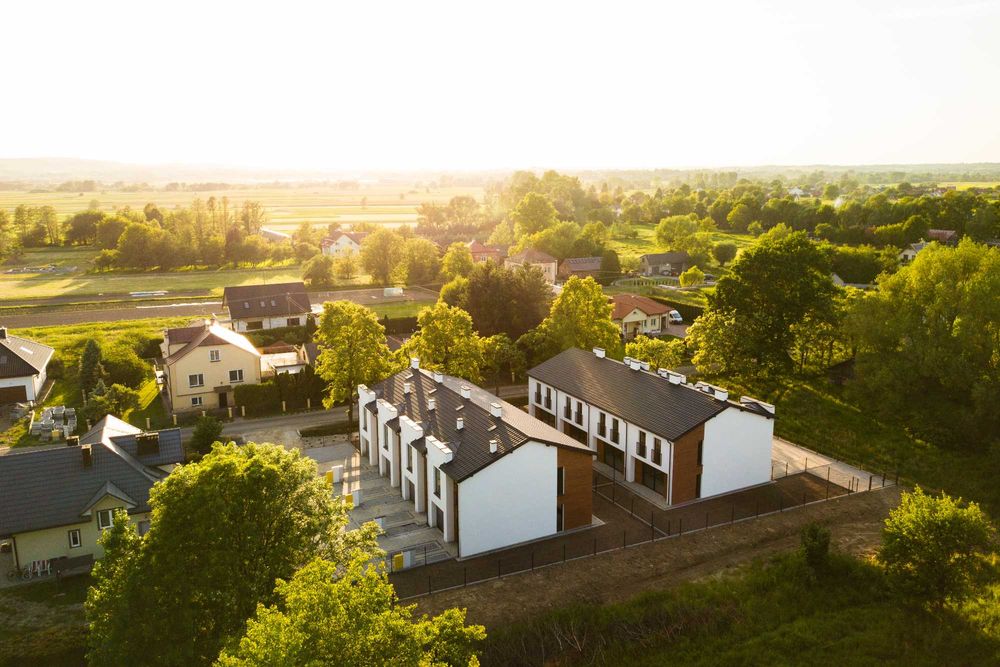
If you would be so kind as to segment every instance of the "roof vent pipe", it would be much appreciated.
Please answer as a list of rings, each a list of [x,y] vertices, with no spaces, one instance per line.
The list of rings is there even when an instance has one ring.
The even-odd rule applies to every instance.
[[[498,450],[499,441],[494,438],[489,441],[490,447],[490,454],[496,454]]]
[[[605,358],[606,352],[604,348],[596,347],[593,350],[593,354],[598,358]]]
[[[456,418],[456,430],[463,430],[464,428],[464,417],[460,416]]]
[[[641,362],[641,366],[643,371],[649,371],[650,369],[650,365],[649,363],[644,361],[645,362]]]
[[[471,388],[467,385],[462,385],[460,390],[462,399],[471,399]]]
[[[502,415],[502,405],[497,402],[491,402],[490,407],[490,411],[492,416],[499,419]]]
[[[623,359],[622,363],[626,365],[626,366],[630,366],[632,361],[632,358],[626,355]]]
[[[411,393],[412,387],[412,383],[408,382],[404,382],[403,385],[403,394],[407,394]]]
[[[632,370],[640,370],[641,366],[641,363],[637,360],[631,360],[630,366]]]
[[[436,383],[441,384],[443,381],[443,373],[437,371],[435,372],[434,373],[434,379]]]
[[[410,365],[412,369],[419,369],[419,358],[413,356],[410,360]]]
[[[427,401],[427,411],[431,411],[435,410],[436,406],[436,400],[434,397],[430,397]]]
[[[728,400],[728,391],[719,388],[715,388],[714,395],[717,400],[724,401]]]
[[[672,374],[668,376],[668,380],[671,384],[678,385],[682,384],[682,376],[676,374]]]

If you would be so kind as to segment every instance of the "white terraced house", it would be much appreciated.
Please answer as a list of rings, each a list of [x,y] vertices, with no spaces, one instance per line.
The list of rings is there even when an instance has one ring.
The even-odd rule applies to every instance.
[[[418,360],[413,360],[410,367],[373,387],[359,386],[359,428],[361,452],[411,502],[417,514],[425,514],[428,524],[441,530],[445,542],[456,543],[461,558],[547,537],[568,530],[592,525],[592,452],[573,439],[484,390],[455,377],[420,369]]]
[[[726,390],[703,383],[688,384],[685,376],[662,368],[652,373],[648,364],[627,358],[622,362],[606,358],[605,351],[597,347],[593,352],[572,348],[529,370],[529,412],[587,446],[599,461],[613,468],[630,482],[646,486],[672,505],[770,482],[774,406],[746,396],[734,402]]]

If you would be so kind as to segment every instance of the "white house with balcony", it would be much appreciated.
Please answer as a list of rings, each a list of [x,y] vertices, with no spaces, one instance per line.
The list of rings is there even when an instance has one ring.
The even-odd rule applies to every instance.
[[[454,377],[421,369],[416,359],[409,368],[372,387],[359,385],[359,429],[361,453],[413,506],[415,514],[424,516],[429,526],[440,529],[444,543],[454,543],[461,558],[551,536],[564,531],[592,525],[591,451],[582,444],[480,388]]]
[[[663,369],[653,372],[646,363],[626,358],[623,363],[606,357],[602,348],[591,352],[574,348],[563,352],[529,371],[529,413],[587,446],[598,460],[632,483],[643,485],[661,496],[667,504],[676,504],[770,482],[774,406],[746,396],[731,401],[726,390],[703,383],[689,384],[682,374]]]

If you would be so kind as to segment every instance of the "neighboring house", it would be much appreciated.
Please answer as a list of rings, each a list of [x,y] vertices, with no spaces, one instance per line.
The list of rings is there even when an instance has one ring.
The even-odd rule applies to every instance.
[[[846,284],[844,280],[836,273],[831,273],[831,280],[834,285],[838,287],[844,287]]]
[[[461,558],[551,536],[560,532],[592,525],[592,455],[589,449],[518,408],[461,379],[423,370],[415,358],[410,367],[371,388],[359,385],[360,449],[407,501],[413,501],[413,512],[426,515],[430,526],[441,530],[445,542],[456,543]]]
[[[793,187],[788,190],[788,193],[791,197],[796,198],[807,196],[809,193],[801,188],[797,187]]]
[[[149,492],[154,484],[165,477],[174,466],[185,461],[180,429],[146,433],[110,415],[102,419],[75,444],[51,447],[26,453],[9,454],[0,458],[0,538],[11,542],[15,567],[26,568],[36,561],[81,557],[78,561],[85,563],[104,554],[97,538],[109,527],[115,509],[124,508],[143,534],[149,527]],[[59,569],[57,560],[51,568]]]
[[[41,391],[46,379],[46,368],[54,353],[53,348],[34,341],[9,334],[6,327],[0,327],[0,405],[38,400]]]
[[[234,386],[241,384],[256,384],[261,382],[261,354],[246,337],[220,325],[213,318],[199,325],[166,330],[161,348],[163,359],[163,380],[172,411],[203,410],[231,407],[235,405]]]
[[[296,374],[302,371],[309,364],[304,347],[300,347],[281,342],[277,342],[271,345],[261,349],[261,376],[265,378],[280,374]]]
[[[271,242],[275,242],[279,243],[284,242],[291,242],[293,238],[289,234],[266,228],[261,228],[259,235]]]
[[[580,257],[578,258],[568,258],[562,261],[558,270],[558,278],[565,280],[572,276],[577,276],[582,278],[589,277],[597,277],[601,271],[602,257]]]
[[[502,263],[505,253],[503,249],[497,246],[486,245],[476,240],[472,240],[466,244],[475,263],[480,263],[488,261],[492,261],[499,265]]]
[[[239,332],[295,326],[303,326],[312,311],[310,299],[302,282],[225,287],[222,305],[228,309],[233,330]]]
[[[505,261],[505,265],[509,267],[532,266],[538,267],[542,272],[547,282],[553,284],[556,282],[558,269],[558,260],[550,255],[532,248],[528,248],[520,253],[508,257]]]
[[[670,307],[643,296],[631,294],[617,294],[612,297],[613,307],[612,320],[619,328],[624,340],[630,340],[641,334],[653,336],[666,331],[669,318]]]
[[[908,244],[898,255],[898,259],[901,263],[906,264],[913,261],[918,253],[929,244],[925,241],[921,240],[920,242]]]
[[[959,239],[958,231],[953,230],[933,229],[929,229],[927,234],[929,241],[936,241],[940,244],[953,247],[958,245]]]
[[[693,264],[690,256],[685,252],[671,252],[647,254],[640,256],[640,273],[647,276],[658,275],[678,275],[689,268]]]
[[[334,256],[341,256],[349,254],[356,254],[360,253],[361,245],[369,233],[361,232],[355,232],[339,231],[323,239],[321,243],[322,254]]]
[[[626,358],[625,363],[609,359],[599,347],[592,352],[571,348],[529,370],[529,411],[589,447],[599,461],[613,468],[629,482],[646,486],[672,505],[770,482],[774,406],[743,396],[738,402],[729,400],[728,391],[702,383],[691,386],[683,375],[662,369],[651,373],[648,364]]]

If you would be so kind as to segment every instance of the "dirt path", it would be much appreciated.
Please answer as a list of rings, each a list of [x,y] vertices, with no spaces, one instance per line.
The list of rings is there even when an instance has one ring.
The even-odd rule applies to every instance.
[[[800,528],[814,520],[831,528],[834,549],[855,555],[872,554],[880,539],[882,522],[889,510],[898,504],[900,489],[892,488],[849,496],[730,526],[724,526],[604,555],[572,562],[460,589],[438,593],[417,600],[418,612],[434,614],[451,607],[468,608],[468,621],[491,626],[513,622],[573,603],[602,605],[627,600],[644,591],[665,589],[683,582],[706,577],[798,546]]]

